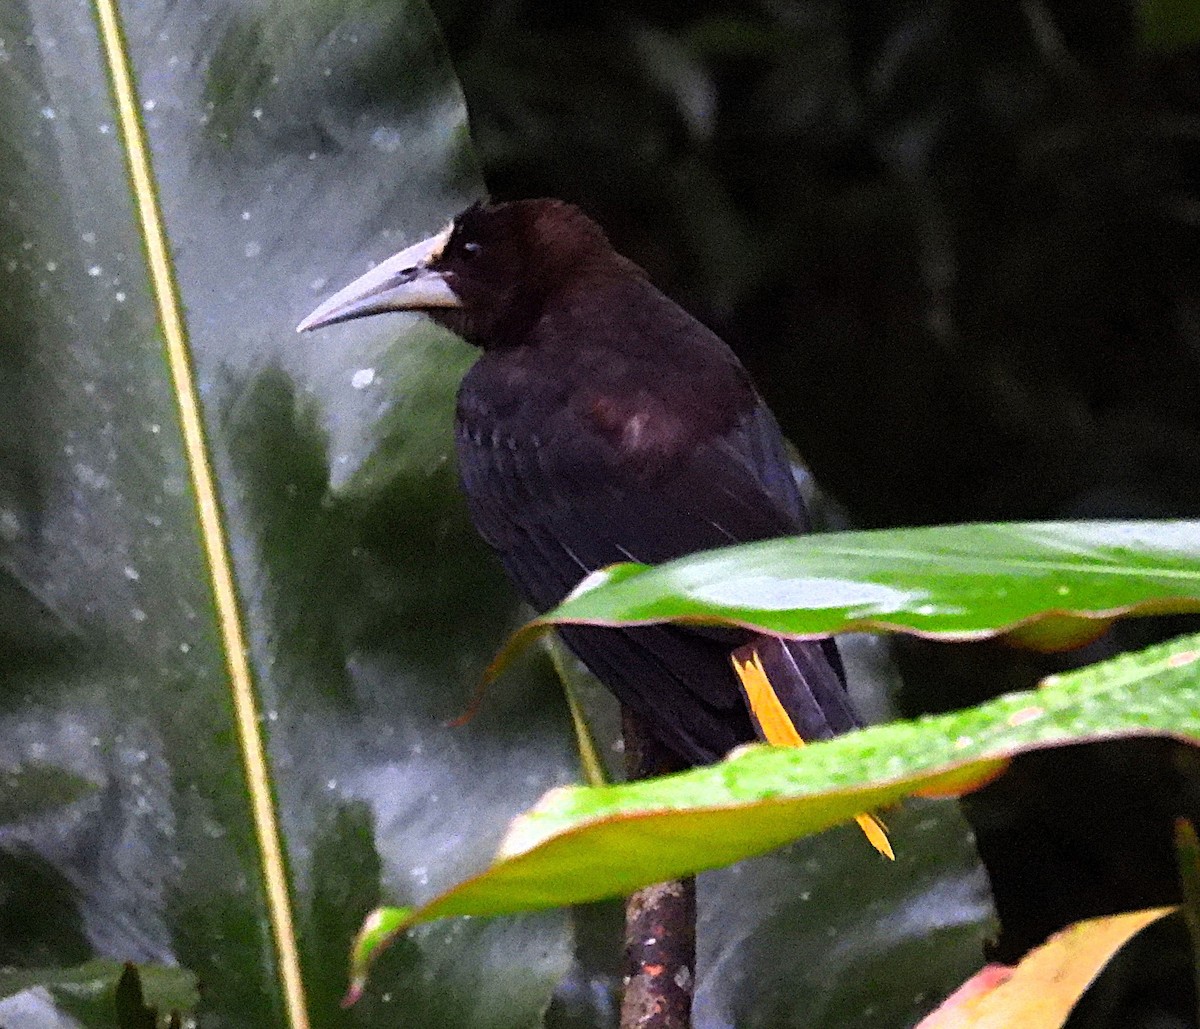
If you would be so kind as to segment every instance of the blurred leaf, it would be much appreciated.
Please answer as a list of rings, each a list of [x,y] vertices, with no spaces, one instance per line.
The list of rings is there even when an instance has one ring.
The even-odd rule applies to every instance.
[[[919,1025],[918,1029],[997,1029],[1017,1025],[1030,1029],[1057,1029],[1064,1024],[1079,998],[1114,956],[1134,936],[1175,909],[1157,908],[1089,920],[1071,925],[1028,954],[1016,967],[987,965]]]
[[[69,1018],[82,1019],[88,1024],[111,1025],[115,1024],[121,1029],[140,1029],[156,1025],[150,1012],[189,1014],[196,1008],[200,1000],[195,975],[183,969],[149,965],[136,966],[95,959],[79,967],[64,969],[0,969],[0,1020],[0,1024],[21,1026],[24,1018],[39,1025],[56,1008]]]
[[[518,610],[502,577],[468,526],[449,462],[454,387],[471,351],[414,318],[386,319],[299,341],[294,324],[333,285],[440,225],[482,191],[458,86],[424,3],[210,0],[61,4],[0,0],[0,454],[0,751],[23,791],[1,784],[8,814],[71,798],[0,832],[0,948],[7,963],[72,968],[88,958],[181,968],[206,986],[195,1018],[232,1029],[392,1026],[396,1014],[383,1000],[349,1014],[337,1008],[353,928],[384,896],[414,904],[484,865],[505,823],[547,789],[574,776],[567,715],[550,676],[534,665],[467,730],[445,729]],[[429,1026],[529,1026],[539,1018],[571,957],[570,928],[561,914],[512,921],[502,936],[482,925],[431,932],[397,956],[409,1006],[430,1012]],[[110,1027],[113,1011],[34,987],[9,1000],[38,1009],[0,1022],[20,1026],[34,1017]],[[166,1012],[145,973],[147,1003]]]
[[[364,922],[353,956],[357,989],[375,952],[398,933],[416,923],[460,915],[494,915],[625,894],[642,885],[724,865],[837,824],[862,811],[883,808],[915,793],[944,797],[975,788],[999,773],[1014,754],[1061,745],[1130,736],[1166,735],[1192,742],[1200,741],[1200,637],[1185,638],[1049,679],[1035,692],[1012,694],[974,708],[941,716],[877,726],[803,748],[746,747],[719,764],[663,778],[607,787],[570,787],[553,790],[510,826],[495,862],[487,871],[418,908],[382,908]],[[904,839],[896,838],[896,851],[903,853]]]
[[[1200,41],[1200,7],[1192,0],[1141,0],[1138,9],[1140,17],[1142,42],[1152,49],[1175,50],[1195,45]]]
[[[1080,622],[1134,613],[1158,614],[1200,610],[1200,522],[1167,521],[963,525],[815,535],[743,545],[697,554],[659,566],[617,565],[589,577],[565,602],[532,623],[527,633],[557,623],[622,624],[663,621],[732,622],[784,635],[819,636],[842,632],[892,630],[951,640],[977,639],[1028,627],[1036,620],[1051,619],[1040,645],[1061,646],[1085,641],[1096,632]]]
[[[1182,898],[1181,911],[1190,939],[1191,961],[1197,1001],[1200,1005],[1200,844],[1194,824],[1186,818],[1178,818],[1175,825],[1175,845]]]
[[[37,762],[27,762],[14,768],[0,771],[0,826],[79,800],[96,789],[95,783],[63,769]]]
[[[126,967],[118,962],[95,960],[71,969],[23,969],[7,968],[0,970],[0,998],[5,998],[22,991],[37,987],[74,992],[78,995],[114,993]],[[144,965],[136,970],[146,1002],[163,1009],[191,1010],[198,1002],[196,977],[183,969]]]

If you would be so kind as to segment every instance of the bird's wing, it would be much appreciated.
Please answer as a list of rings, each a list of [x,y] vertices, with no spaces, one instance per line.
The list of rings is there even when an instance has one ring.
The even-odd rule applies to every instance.
[[[809,526],[782,439],[768,408],[756,399],[730,431],[691,443],[648,472],[614,446],[612,438],[561,409],[546,419],[536,419],[541,435],[524,433],[521,419],[505,420],[477,408],[459,422],[458,441],[460,475],[473,521],[483,537],[497,551],[510,577],[535,609],[544,611],[561,601],[587,573],[619,561],[659,563],[699,550],[804,532]],[[691,760],[712,760],[755,735],[730,663],[731,651],[753,639],[745,630],[658,626],[617,630],[568,626],[561,631],[568,645],[617,696],[659,728],[666,743]],[[811,736],[843,731],[857,724],[845,700],[840,662],[833,644],[788,643],[799,655],[806,676],[786,688],[812,699],[807,706],[819,714],[827,709],[826,726],[798,702],[790,705]]]
[[[804,532],[809,526],[787,456],[770,411],[758,402],[731,432],[690,445],[652,474],[642,474],[600,434],[579,421],[563,417],[538,437],[524,432],[520,423],[464,421],[458,429],[459,472],[474,524],[486,541],[517,566],[510,569],[531,604],[540,611],[555,605],[590,571],[622,560],[656,564],[697,551]]]

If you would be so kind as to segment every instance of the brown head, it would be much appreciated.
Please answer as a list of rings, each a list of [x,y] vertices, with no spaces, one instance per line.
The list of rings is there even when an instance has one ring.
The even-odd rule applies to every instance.
[[[301,332],[370,315],[392,311],[417,311],[426,313],[476,345],[487,348],[520,342],[549,300],[584,276],[642,274],[634,265],[615,253],[600,228],[576,207],[557,200],[539,199],[489,205],[475,204],[459,215],[443,231],[392,256],[324,302],[297,326]]]

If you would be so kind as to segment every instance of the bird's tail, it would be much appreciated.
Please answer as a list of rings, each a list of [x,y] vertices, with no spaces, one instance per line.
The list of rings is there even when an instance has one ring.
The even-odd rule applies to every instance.
[[[735,651],[731,659],[754,722],[762,738],[770,744],[780,746],[803,746],[806,742],[788,712],[775,689],[764,665],[761,650],[774,646],[787,655],[787,659],[795,672],[800,673],[795,656],[782,640],[765,637]],[[856,816],[857,823],[873,847],[891,861],[895,856],[882,821],[873,814],[863,813]],[[800,683],[810,703],[820,705],[815,693],[807,683]],[[838,699],[848,709],[844,700]],[[828,729],[823,735],[829,735]]]

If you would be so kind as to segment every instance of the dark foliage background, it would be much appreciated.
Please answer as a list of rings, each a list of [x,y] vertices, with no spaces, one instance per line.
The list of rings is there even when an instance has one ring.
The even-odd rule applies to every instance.
[[[536,0],[434,0],[472,116],[474,138],[494,197],[557,195],[581,204],[603,223],[617,246],[736,347],[823,486],[859,525],[882,526],[972,520],[1200,515],[1200,64],[1194,4],[1056,0],[975,4],[895,0],[567,5]],[[1175,898],[1171,821],[1200,807],[1195,756],[1171,745],[1129,745],[1031,757],[968,804],[1004,920],[996,955],[1010,960],[1069,920]],[[1093,659],[1181,627],[1141,622],[1078,653],[1044,658],[991,648],[902,644],[908,712],[954,707],[1031,683],[1048,670]],[[1138,1000],[1139,1019],[1196,1009],[1169,981]]]

